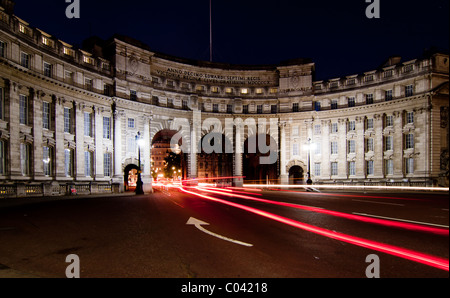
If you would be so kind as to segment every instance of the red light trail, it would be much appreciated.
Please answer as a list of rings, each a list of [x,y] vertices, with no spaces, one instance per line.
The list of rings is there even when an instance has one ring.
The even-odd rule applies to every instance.
[[[181,186],[180,191],[199,197],[234,207],[274,220],[300,229],[318,234],[323,236],[341,241],[362,247],[378,251],[413,261],[440,269],[449,271],[449,260],[442,258],[390,245],[369,240],[340,233],[317,227],[280,216],[261,210],[221,199],[187,190]]]

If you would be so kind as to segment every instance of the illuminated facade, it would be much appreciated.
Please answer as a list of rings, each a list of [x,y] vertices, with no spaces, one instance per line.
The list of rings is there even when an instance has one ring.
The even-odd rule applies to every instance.
[[[123,192],[128,170],[138,166],[138,148],[136,137],[138,133],[144,140],[140,156],[145,191],[151,191],[151,150],[155,136],[162,131],[175,135],[180,129],[178,119],[188,122],[189,140],[183,139],[185,148],[193,148],[209,133],[213,131],[223,135],[223,142],[231,145],[232,151],[215,156],[216,167],[213,176],[244,176],[251,180],[275,183],[303,183],[309,170],[313,183],[330,183],[389,185],[448,185],[448,54],[434,53],[415,60],[404,62],[397,57],[390,58],[380,68],[365,73],[322,81],[314,81],[315,66],[312,61],[300,59],[269,66],[244,66],[188,60],[153,52],[146,45],[119,34],[106,41],[87,39],[82,49],[77,49],[15,16],[8,1],[2,1],[0,12],[0,190],[1,196],[46,195],[61,195],[76,189],[78,193]],[[257,162],[264,152],[252,152],[245,146],[252,137],[274,141],[277,158],[275,163],[266,166]],[[185,178],[206,177],[207,153],[191,151],[185,153]],[[238,185],[243,183],[242,178],[235,178],[233,182]],[[214,119],[213,123],[222,125],[209,125],[205,119]],[[226,124],[230,119],[234,125],[229,130]],[[200,127],[194,127],[200,116]]]

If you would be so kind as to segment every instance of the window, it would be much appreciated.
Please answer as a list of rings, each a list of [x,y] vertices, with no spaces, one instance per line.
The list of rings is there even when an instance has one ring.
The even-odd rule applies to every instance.
[[[241,90],[241,94],[248,94],[249,93],[248,88],[242,88]]]
[[[19,116],[20,124],[28,125],[28,97],[24,95],[20,95],[19,98],[19,107],[20,111]]]
[[[21,174],[25,176],[31,175],[30,174],[30,164],[31,158],[30,160],[31,154],[31,149],[30,145],[25,143],[21,143],[20,146],[20,154],[21,170]]]
[[[71,109],[66,107],[64,109],[64,132],[67,133],[71,133],[71,127],[72,123],[71,116]]]
[[[348,167],[349,175],[352,176],[356,175],[356,163],[355,161],[352,161],[348,162]]]
[[[355,153],[356,151],[356,147],[355,140],[349,140],[348,143],[348,153]]]
[[[336,162],[331,162],[331,175],[333,176],[337,176],[338,174],[338,163]]]
[[[369,138],[367,139],[366,140],[366,152],[369,152],[374,151],[374,140],[373,138]]]
[[[278,111],[278,106],[276,105],[271,105],[271,112],[272,114],[276,114]]]
[[[188,110],[189,109],[188,105],[188,101],[187,100],[183,100],[182,103],[182,109],[184,110]]]
[[[2,41],[0,41],[0,57],[5,57],[6,55],[6,43]]]
[[[385,141],[385,151],[393,150],[393,136],[386,136],[384,137]]]
[[[350,97],[346,100],[348,100],[348,107],[355,107],[356,101],[355,102],[355,97]]]
[[[4,110],[4,93],[3,88],[0,87],[0,119],[3,120],[4,118],[3,112]]]
[[[299,144],[295,144],[297,143],[293,144],[293,150],[292,155],[299,155]]]
[[[52,148],[45,146],[43,148],[43,171],[45,176],[51,176],[52,174]]]
[[[320,135],[321,133],[321,125],[314,125],[314,135]]]
[[[219,111],[219,105],[217,104],[213,104],[213,111],[214,113],[218,113]]]
[[[413,96],[413,85],[409,85],[405,87],[405,96],[408,97]]]
[[[407,112],[406,116],[406,120],[407,124],[410,124],[414,123],[414,112]]]
[[[111,118],[109,117],[103,117],[103,138],[107,139],[111,139]]]
[[[64,172],[66,177],[72,177],[73,175],[73,150],[69,149],[65,149],[64,166]]]
[[[373,94],[367,94],[365,95],[366,99],[366,104],[373,104]]]
[[[231,104],[227,104],[227,112],[228,114],[232,114],[233,112],[233,105]]]
[[[135,154],[136,152],[136,140],[135,136],[129,136],[127,142],[127,152],[131,154]]]
[[[43,101],[43,128],[46,129],[50,129],[50,103],[45,101]]]
[[[406,174],[413,174],[414,172],[414,159],[412,158],[406,158],[405,161],[405,170]]]
[[[348,128],[349,131],[355,131],[356,129],[356,121],[352,120],[353,121],[349,121]]]
[[[319,163],[315,163],[314,166],[314,176],[318,177],[321,176],[321,164]]]
[[[319,102],[314,102],[314,110],[316,111],[320,111],[321,109],[321,103]]]
[[[263,105],[257,105],[257,112],[258,114],[262,114],[263,112]]]
[[[130,100],[137,101],[137,91],[135,90],[130,90]]]
[[[255,93],[259,95],[263,93],[263,89],[261,88],[257,88],[255,92],[257,92]]]
[[[332,123],[331,126],[331,132],[333,133],[337,133],[338,131],[338,123]]]
[[[93,153],[89,151],[85,151],[84,153],[85,159],[85,176],[87,177],[91,177],[93,173]]]
[[[298,136],[299,134],[299,126],[293,126],[292,129],[292,136]]]
[[[66,55],[73,57],[75,56],[75,51],[73,49],[66,47],[64,47],[63,52]]]
[[[393,90],[386,90],[385,93],[385,101],[391,101],[393,98]]]
[[[394,117],[391,115],[387,116],[386,115],[385,122],[386,120],[385,126],[388,127],[393,127],[394,125]]]
[[[332,141],[331,144],[331,154],[338,154],[338,142],[336,141]]]
[[[405,139],[405,149],[413,149],[414,147],[414,135],[412,134],[406,134]]]
[[[214,93],[218,93],[219,92],[219,88],[214,86],[212,87],[211,88],[211,92]]]
[[[233,91],[233,89],[229,87],[227,87],[226,89],[225,87],[225,91],[227,94],[231,94]]]
[[[104,153],[103,157],[104,167],[104,177],[111,177],[111,167],[112,169],[111,162],[112,158],[111,157],[111,153]]]
[[[374,125],[373,118],[368,118],[366,121],[366,129],[373,129],[374,127]]]
[[[43,67],[44,72],[44,76],[51,78],[52,77],[52,73],[53,67],[52,65],[46,62],[44,62]]]
[[[338,101],[336,100],[332,100],[331,103],[331,109],[337,109],[338,107]]]
[[[293,107],[292,111],[295,112],[299,112],[299,103],[293,103]]]
[[[403,68],[403,73],[407,73],[413,71],[414,69],[414,64],[408,64],[410,65],[405,65]]]
[[[275,94],[279,91],[278,90],[277,88],[270,88],[269,92],[271,93],[269,94]]]
[[[128,128],[134,129],[135,127],[135,119],[133,118],[128,118]]]
[[[93,91],[93,83],[92,79],[88,78],[85,78],[85,88],[89,91]]]
[[[6,146],[5,141],[1,140],[0,141],[0,175],[4,175],[5,174],[6,166]]]
[[[317,155],[321,154],[321,143],[320,141],[316,141],[315,144],[315,154]]]
[[[249,110],[249,106],[247,105],[243,105],[243,114],[248,114]]]
[[[88,112],[85,112],[84,115],[84,136],[91,137],[92,137],[92,114]]]
[[[22,52],[21,53],[21,57],[20,62],[21,66],[26,67],[24,68],[29,68],[30,66],[30,55],[26,53]]]
[[[104,84],[103,94],[107,96],[112,96],[113,94],[113,86],[109,84]]]
[[[394,164],[392,159],[387,159],[389,160],[385,160],[385,175],[393,175],[393,168]]]
[[[367,175],[373,175],[374,173],[374,162],[373,160],[370,160],[366,161],[366,169]]]
[[[91,57],[89,57],[85,55],[84,57],[83,55],[83,62],[87,64],[94,65],[94,59]]]

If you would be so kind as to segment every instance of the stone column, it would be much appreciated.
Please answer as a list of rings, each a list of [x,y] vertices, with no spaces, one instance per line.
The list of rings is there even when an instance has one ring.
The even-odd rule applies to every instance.
[[[114,170],[113,183],[119,183],[119,192],[124,192],[124,174],[122,171],[122,123],[123,111],[115,111],[114,116]]]
[[[20,131],[19,112],[19,98],[18,91],[19,87],[18,83],[10,81],[9,84],[9,128],[10,132],[9,145],[9,172],[12,180],[17,177],[21,177],[20,156]]]
[[[31,94],[33,119],[32,118],[33,124],[33,132],[34,148],[33,152],[34,156],[33,158],[34,164],[34,179],[37,180],[44,178],[43,167],[43,146],[42,135],[43,137],[42,106],[43,104],[39,94],[42,94],[38,91],[36,91]]]
[[[236,178],[233,178],[233,185],[237,187],[242,187],[243,185],[243,178],[238,178],[236,177],[241,177],[243,174],[242,160],[243,150],[242,129],[243,127],[241,123],[237,124],[236,123],[235,145],[235,150],[233,156],[234,160],[233,161],[234,165],[233,169],[234,169],[233,173]]]
[[[142,174],[141,173],[141,178],[143,182],[143,187],[144,193],[153,193],[152,187],[151,164],[151,148],[150,129],[150,125],[151,117],[143,116],[144,124],[144,129],[143,133],[144,143],[143,148],[141,148],[141,158],[143,158],[144,170]]]
[[[53,106],[55,110],[55,159],[56,179],[62,179],[66,178],[64,170],[65,170],[65,155],[64,132],[64,107],[62,98],[56,98],[54,95],[54,102]]]
[[[404,159],[403,152],[404,148],[403,124],[402,113],[397,111],[393,113],[394,118],[393,147],[394,172],[394,176],[397,178],[404,177],[404,173],[403,169]]]
[[[102,112],[99,108],[95,108],[94,111],[95,133],[95,166],[94,173],[95,180],[100,180],[104,178],[103,155],[103,116]],[[112,132],[110,130],[110,137]],[[110,125],[112,124],[110,121]]]
[[[279,123],[280,131],[280,184],[288,184],[288,178],[289,178],[286,172],[286,122],[281,122]]]
[[[74,154],[76,158],[75,159],[76,167],[75,165],[76,172],[74,173],[77,180],[85,180],[85,157],[84,153],[85,149],[84,144],[84,112],[80,104],[75,104],[74,107],[75,111],[74,112],[74,116],[75,126],[74,124],[75,132],[75,138],[76,148]],[[91,162],[95,162],[92,159]]]

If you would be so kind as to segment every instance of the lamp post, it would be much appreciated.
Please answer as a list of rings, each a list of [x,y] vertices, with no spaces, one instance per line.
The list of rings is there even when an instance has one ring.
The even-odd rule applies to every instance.
[[[143,144],[143,140],[141,137],[140,132],[138,132],[136,136],[136,142],[138,146],[138,165],[139,167],[138,172],[138,176],[136,184],[136,191],[135,189],[136,194],[141,195],[139,194],[144,194],[143,187],[143,183],[141,177],[141,164],[140,153],[141,147]]]
[[[312,185],[313,182],[311,178],[311,159],[310,154],[311,156],[311,151],[314,147],[315,149],[315,144],[310,142],[313,140],[310,138],[308,138],[308,145],[307,143],[306,148],[308,155],[308,170],[307,174],[308,176],[307,183],[308,185]]]

